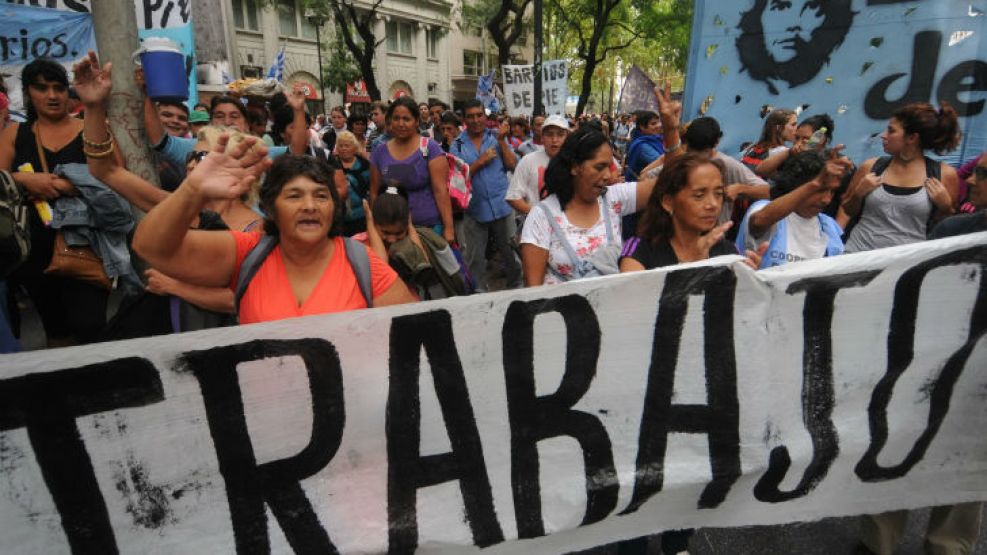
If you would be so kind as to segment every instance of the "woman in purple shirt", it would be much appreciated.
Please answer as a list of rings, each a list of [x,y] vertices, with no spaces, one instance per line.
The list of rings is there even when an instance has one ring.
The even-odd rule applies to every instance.
[[[389,186],[402,187],[408,194],[409,207],[414,225],[431,227],[451,243],[455,242],[451,203],[447,187],[448,163],[440,146],[430,139],[421,136],[418,131],[419,109],[412,98],[402,97],[392,103],[387,110],[386,119],[390,140],[376,147],[371,154],[370,187],[371,203],[375,200],[380,191]]]

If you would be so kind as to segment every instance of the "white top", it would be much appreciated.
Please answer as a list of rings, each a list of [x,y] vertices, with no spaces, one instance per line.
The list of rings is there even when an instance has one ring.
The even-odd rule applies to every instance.
[[[562,210],[555,195],[550,195],[543,201],[550,210],[574,251],[581,257],[587,257],[599,248],[607,244],[607,236],[602,209],[610,210],[610,220],[614,241],[621,242],[621,216],[636,212],[637,182],[627,182],[608,186],[606,195],[601,197],[601,210],[599,219],[589,228],[582,228],[570,223]],[[561,283],[570,279],[574,272],[574,267],[559,238],[553,234],[551,225],[543,210],[532,210],[525,222],[521,236],[521,244],[529,243],[549,251],[548,267],[550,271],[546,271],[543,284]]]
[[[787,232],[786,245],[787,262],[821,258],[825,256],[828,239],[819,222],[818,217],[805,218],[792,211],[785,219]],[[745,234],[745,248],[755,251],[763,244],[769,242],[776,232],[777,223],[760,235],[755,236],[749,232]],[[750,208],[749,214],[753,214],[768,205],[764,204]]]
[[[509,188],[505,196],[506,200],[524,200],[532,209],[540,201],[540,191],[544,185],[544,171],[550,160],[543,150],[538,150],[522,157],[515,169],[511,179]]]

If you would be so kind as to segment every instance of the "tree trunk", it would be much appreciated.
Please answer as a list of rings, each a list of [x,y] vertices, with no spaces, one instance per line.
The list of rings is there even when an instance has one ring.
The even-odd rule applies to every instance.
[[[128,169],[145,180],[155,184],[159,183],[158,171],[152,163],[143,118],[143,96],[135,84],[132,72],[125,69],[132,67],[132,54],[139,46],[134,3],[129,0],[105,0],[92,3],[93,21],[101,63],[112,62],[118,70],[113,75],[113,91],[110,97],[108,108],[109,125]]]

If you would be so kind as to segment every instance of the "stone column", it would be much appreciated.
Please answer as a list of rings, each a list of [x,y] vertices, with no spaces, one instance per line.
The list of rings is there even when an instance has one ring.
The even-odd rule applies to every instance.
[[[428,87],[429,79],[427,61],[427,56],[426,33],[427,25],[420,22],[413,23],[416,31],[414,50],[416,61],[417,75],[417,81],[414,85],[416,92],[416,101],[421,102],[427,101],[429,96]]]
[[[377,47],[375,54],[376,76],[377,84],[380,90],[381,96],[381,100],[387,100],[389,88],[391,83],[388,73],[387,42],[385,38]],[[376,39],[379,40],[386,37],[386,24],[389,19],[388,16],[378,14],[375,22],[374,33]]]

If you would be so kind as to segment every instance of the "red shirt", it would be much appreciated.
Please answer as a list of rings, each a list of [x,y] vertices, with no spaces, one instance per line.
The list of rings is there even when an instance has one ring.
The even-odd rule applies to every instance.
[[[287,275],[280,245],[276,246],[263,262],[246,289],[239,306],[240,324],[246,324],[312,315],[362,309],[367,306],[345,252],[345,246],[341,237],[333,237],[334,251],[322,276],[307,299],[299,307]],[[396,272],[385,262],[368,249],[370,263],[372,296],[377,298],[391,287],[398,278]],[[261,233],[230,231],[236,243],[236,267],[229,287],[235,291],[240,268],[248,253],[260,241]]]

